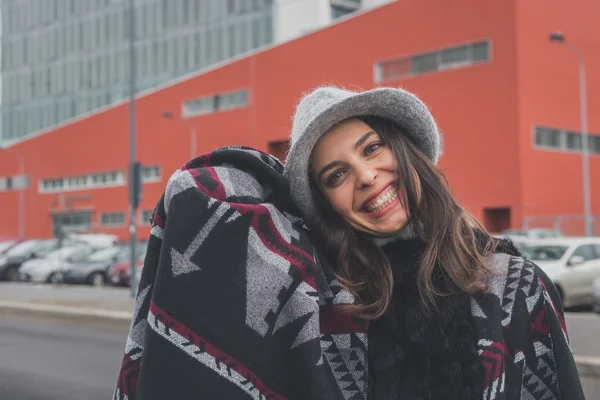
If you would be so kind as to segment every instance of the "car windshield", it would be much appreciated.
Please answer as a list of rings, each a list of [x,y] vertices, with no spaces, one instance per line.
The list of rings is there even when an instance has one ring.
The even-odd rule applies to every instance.
[[[19,244],[7,251],[6,256],[23,256],[27,255],[33,251],[37,246],[40,242],[37,240],[29,240]]]
[[[521,250],[524,256],[528,259],[534,261],[555,261],[560,259],[564,255],[568,248],[568,246],[558,246],[547,245],[543,246],[526,246]]]
[[[96,252],[91,255],[88,259],[90,261],[103,261],[110,260],[116,256],[117,256],[123,251],[121,248],[115,247],[111,247],[109,248],[103,249]]]

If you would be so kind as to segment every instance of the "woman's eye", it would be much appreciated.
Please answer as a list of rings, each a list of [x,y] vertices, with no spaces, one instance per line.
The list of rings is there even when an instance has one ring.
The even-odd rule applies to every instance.
[[[329,177],[327,181],[327,182],[329,186],[333,186],[343,177],[344,173],[344,171],[337,171],[332,174]]]
[[[371,144],[365,148],[365,155],[369,155],[378,150],[382,145],[382,143],[378,143],[380,142]]]

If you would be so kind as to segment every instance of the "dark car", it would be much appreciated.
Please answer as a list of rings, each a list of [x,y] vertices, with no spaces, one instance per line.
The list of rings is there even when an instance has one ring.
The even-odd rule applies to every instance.
[[[105,248],[92,254],[84,261],[70,265],[62,274],[63,282],[71,284],[84,284],[101,287],[105,285],[109,279],[108,272],[114,265],[125,262],[130,258],[130,249],[128,245]],[[138,254],[142,250],[141,246],[136,250]]]
[[[130,286],[131,268],[130,269],[131,263],[128,257],[127,260],[123,262],[115,264],[109,269],[108,274],[112,285],[119,286]],[[136,280],[139,281],[144,262],[146,252],[146,248],[144,247],[139,254],[137,258],[136,267]]]
[[[104,286],[107,281],[107,270],[114,264],[118,262],[126,256],[127,251],[124,247],[116,246],[100,250],[90,255],[87,259],[77,263],[72,264],[62,272],[62,279],[64,283],[75,284],[86,284],[99,287]]]
[[[35,258],[42,258],[57,249],[58,245],[58,240],[54,239],[40,240],[35,239],[25,241],[18,244],[13,247],[0,257],[0,279],[12,281],[19,281],[19,267],[26,261]]]

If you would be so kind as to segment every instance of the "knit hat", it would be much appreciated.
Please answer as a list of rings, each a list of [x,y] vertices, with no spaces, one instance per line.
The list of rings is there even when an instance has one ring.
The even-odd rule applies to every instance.
[[[441,138],[436,124],[426,105],[410,92],[395,88],[378,88],[362,92],[354,92],[335,87],[321,87],[306,95],[298,105],[293,120],[290,149],[283,174],[290,180],[292,198],[302,213],[306,223],[315,225],[319,216],[310,188],[309,160],[314,146],[322,135],[337,124],[347,119],[362,116],[378,116],[395,122],[435,164],[438,160],[441,144]]]

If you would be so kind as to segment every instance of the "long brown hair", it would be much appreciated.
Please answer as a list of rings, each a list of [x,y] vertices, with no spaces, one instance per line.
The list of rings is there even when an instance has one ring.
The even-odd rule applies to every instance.
[[[386,119],[368,116],[359,118],[379,134],[384,142],[390,147],[398,163],[400,201],[406,211],[415,234],[427,244],[421,258],[418,276],[418,286],[420,295],[429,308],[434,307],[440,297],[449,294],[440,292],[433,284],[433,273],[440,271],[450,278],[458,289],[470,294],[481,292],[486,289],[483,277],[488,271],[483,258],[495,250],[497,242],[478,221],[459,205],[449,186],[445,176],[402,130],[400,126]],[[312,191],[321,218],[314,229],[320,241],[320,249],[331,264],[339,280],[360,301],[347,308],[356,316],[367,319],[375,319],[384,314],[390,304],[394,286],[391,265],[383,252],[367,234],[356,231],[328,205],[313,182]]]

